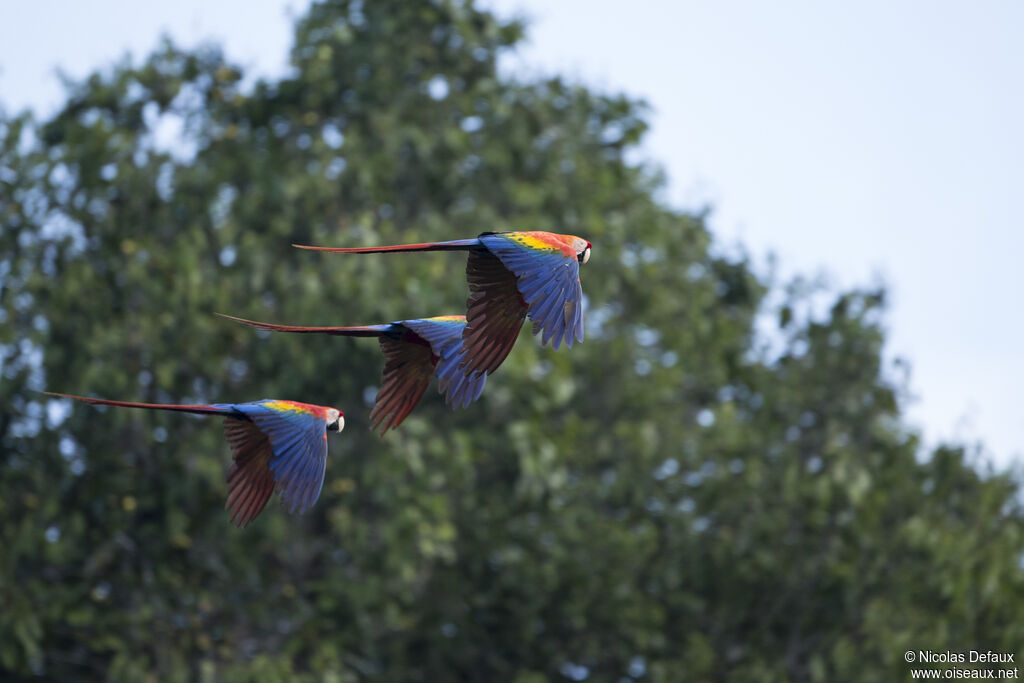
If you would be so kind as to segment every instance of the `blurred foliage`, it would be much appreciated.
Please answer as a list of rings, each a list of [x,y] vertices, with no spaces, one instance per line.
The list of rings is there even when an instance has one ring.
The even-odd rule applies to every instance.
[[[795,292],[769,305],[770,284],[742,257],[717,255],[701,216],[670,211],[657,201],[658,173],[632,159],[646,127],[643,104],[555,79],[518,79],[497,70],[495,61],[523,37],[522,26],[456,0],[317,3],[297,25],[290,76],[252,83],[213,47],[187,52],[167,43],[141,64],[124,63],[71,86],[63,110],[45,122],[26,114],[0,114],[0,575],[0,671],[5,679],[200,681],[873,681],[906,679],[905,649],[1018,651],[1023,640],[1022,510],[1016,479],[978,471],[965,451],[947,446],[927,455],[901,420],[901,389],[881,368],[883,291],[841,292],[825,315],[809,315],[810,297]],[[579,234],[594,242],[594,257],[582,272],[588,303],[586,343],[556,354],[526,334],[475,405],[453,413],[431,392],[400,430],[380,440],[365,428],[382,360],[372,341],[260,334],[214,317],[212,311],[299,324],[358,324],[465,310],[464,254],[349,257],[299,252],[290,243],[350,245],[460,238],[491,230],[528,228]],[[348,429],[332,439],[327,484],[312,514],[291,518],[273,505],[246,530],[232,528],[223,509],[228,451],[215,420],[68,405],[34,393],[44,389],[148,401],[243,401],[272,396],[335,405],[347,411]]]

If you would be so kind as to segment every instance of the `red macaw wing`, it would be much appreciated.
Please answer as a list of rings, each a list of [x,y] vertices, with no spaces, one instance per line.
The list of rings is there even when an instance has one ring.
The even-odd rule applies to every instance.
[[[528,316],[534,323],[534,334],[542,333],[542,343],[551,342],[556,351],[563,341],[571,348],[574,340],[583,341],[582,292],[577,255],[560,240],[561,236],[540,232],[489,233],[481,236],[481,241],[517,278],[518,290],[528,307]]]
[[[462,363],[464,358],[462,334],[466,326],[466,316],[440,316],[426,319],[404,320],[403,324],[429,343],[433,353],[437,358],[435,373],[439,381],[438,388],[445,396],[445,402],[454,407],[465,407],[480,396],[486,381],[486,373],[466,373]]]
[[[525,319],[527,308],[517,286],[517,276],[496,256],[484,250],[472,250],[469,255],[467,265],[467,277],[470,293],[467,303],[466,326],[463,332],[464,371],[467,376],[478,373],[491,373],[505,360],[514,345]]]
[[[227,417],[224,421],[224,434],[232,449],[233,463],[227,475],[228,497],[226,507],[230,512],[230,519],[236,526],[243,527],[253,520],[264,508],[275,488],[275,480],[269,468],[272,451],[269,437],[260,431],[252,422]]]
[[[433,355],[430,348],[422,344],[385,337],[380,337],[381,350],[385,358],[381,387],[377,395],[375,405],[370,415],[371,423],[374,430],[381,426],[382,435],[389,429],[396,427],[405,419],[419,401],[429,384],[433,373]]]
[[[290,401],[265,400],[250,404],[242,404],[237,407],[247,414],[258,429],[269,438],[272,454],[269,464],[269,470],[275,481],[275,487],[288,511],[302,513],[309,509],[319,497],[325,475],[327,454],[326,423],[324,417],[316,412],[320,408]]]

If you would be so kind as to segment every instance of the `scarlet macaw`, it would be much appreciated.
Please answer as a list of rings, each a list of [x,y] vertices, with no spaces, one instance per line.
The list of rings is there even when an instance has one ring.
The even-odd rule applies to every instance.
[[[578,267],[590,259],[592,244],[577,236],[538,231],[521,232],[484,233],[475,238],[450,241],[375,247],[335,248],[293,245],[305,249],[342,253],[367,253],[464,250],[469,252],[467,268],[470,296],[467,302],[467,324],[463,332],[464,371],[468,373],[492,373],[507,356],[515,342],[526,316],[534,322],[534,333],[543,332],[542,344],[551,340],[556,351],[563,340],[570,348],[574,340],[583,341],[582,292]]]
[[[445,395],[446,403],[458,407],[465,407],[480,396],[486,380],[485,372],[470,376],[459,368],[463,359],[461,351],[462,334],[466,324],[466,316],[444,316],[407,320],[375,325],[340,327],[309,327],[264,323],[221,314],[216,315],[263,330],[299,333],[318,333],[341,336],[364,337],[378,337],[385,360],[381,384],[370,418],[374,431],[382,425],[381,434],[399,425],[416,406],[429,384],[432,375],[437,374],[440,392]]]
[[[228,498],[225,507],[230,510],[230,519],[237,526],[244,527],[261,512],[275,488],[290,512],[304,513],[316,502],[322,489],[327,459],[327,431],[341,432],[344,427],[343,412],[333,408],[297,402],[267,399],[249,403],[197,405],[176,405],[127,402],[49,392],[44,392],[51,396],[75,399],[89,404],[186,412],[198,414],[224,415],[224,434],[232,449],[233,463],[227,475]]]

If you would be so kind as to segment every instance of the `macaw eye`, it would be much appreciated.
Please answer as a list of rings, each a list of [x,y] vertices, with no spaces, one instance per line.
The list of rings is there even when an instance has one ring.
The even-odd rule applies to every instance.
[[[589,260],[591,253],[591,248],[587,247],[583,252],[580,258],[580,263],[586,264]]]

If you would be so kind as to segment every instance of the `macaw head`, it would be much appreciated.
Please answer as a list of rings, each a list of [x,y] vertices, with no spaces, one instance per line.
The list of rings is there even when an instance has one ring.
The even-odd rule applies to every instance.
[[[584,264],[588,262],[591,254],[592,244],[588,241],[574,236],[573,241],[573,246],[576,251],[577,259],[580,264]]]
[[[327,424],[326,429],[329,431],[336,431],[340,433],[344,428],[345,422],[343,413],[339,410],[332,408],[328,408],[326,412],[326,420]]]

